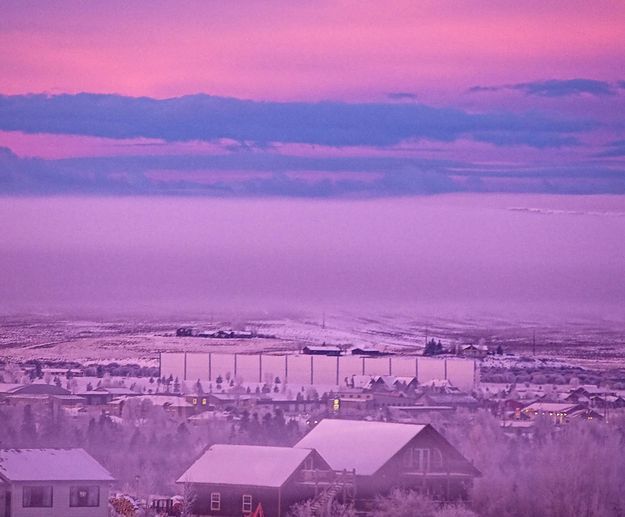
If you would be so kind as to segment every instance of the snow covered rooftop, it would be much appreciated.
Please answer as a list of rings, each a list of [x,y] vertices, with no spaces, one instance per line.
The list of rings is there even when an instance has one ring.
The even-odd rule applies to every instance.
[[[322,352],[337,352],[341,353],[342,351],[341,347],[330,345],[308,345],[303,348],[304,351],[309,350],[307,351]]]
[[[576,408],[578,408],[578,404],[562,403],[540,402],[535,402],[524,408],[523,412],[524,411],[551,412],[560,412],[565,413],[570,411]]]
[[[139,395],[135,396],[123,396],[113,399],[109,404],[116,405],[125,403],[130,400],[135,401],[138,403],[145,401],[151,402],[155,406],[183,408],[193,407],[194,406],[183,397],[175,395]]]
[[[256,446],[244,445],[213,445],[178,479],[178,483],[196,483],[219,484],[272,487],[276,488],[282,486],[308,456],[312,454],[312,450],[301,448],[297,449],[284,447]]]
[[[0,393],[10,393],[14,390],[23,386],[22,384],[8,383],[0,383]]]
[[[110,473],[83,449],[76,448],[74,449],[0,449],[0,476],[11,481],[114,481]]]
[[[301,440],[294,447],[299,448],[314,448],[330,466],[333,470],[355,469],[357,475],[371,475],[375,473],[412,439],[420,433],[426,426],[422,425],[332,419],[324,419]]]

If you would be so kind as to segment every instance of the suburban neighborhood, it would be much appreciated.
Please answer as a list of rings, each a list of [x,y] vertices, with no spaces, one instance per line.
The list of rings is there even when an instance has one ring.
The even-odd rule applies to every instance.
[[[470,505],[488,472],[470,444],[468,429],[483,425],[484,417],[502,442],[535,444],[547,432],[597,425],[607,429],[625,415],[625,394],[617,383],[581,384],[582,371],[560,369],[559,377],[547,373],[527,374],[511,365],[506,375],[492,373],[491,361],[502,361],[496,350],[490,350],[482,357],[450,355],[399,357],[386,352],[377,355],[372,347],[355,347],[355,354],[344,347],[319,346],[294,355],[162,355],[159,369],[109,365],[7,363],[0,369],[0,427],[0,517],[33,516],[207,516],[255,516],[330,515],[339,507],[363,516],[374,515],[382,497],[398,497],[402,494],[420,494],[441,506]],[[201,378],[190,378],[208,364]],[[516,383],[512,374],[526,380]],[[515,365],[513,356],[504,359]]]

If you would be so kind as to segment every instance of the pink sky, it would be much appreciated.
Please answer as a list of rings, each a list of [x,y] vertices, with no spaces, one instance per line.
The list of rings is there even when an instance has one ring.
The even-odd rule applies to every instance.
[[[595,123],[592,131],[561,135],[576,145],[527,145],[526,141],[509,144],[510,134],[486,141],[455,134],[441,141],[418,138],[390,146],[338,146],[277,141],[261,152],[314,157],[407,156],[463,162],[466,171],[506,167],[537,170],[565,164],[591,170],[623,166],[622,154],[597,160],[597,155],[625,137],[621,116],[625,108],[625,89],[616,85],[625,79],[625,3],[575,1],[478,2],[396,0],[391,2],[321,1],[307,3],[284,1],[209,2],[192,0],[127,3],[119,0],[96,2],[6,0],[0,18],[0,95],[87,93],[106,93],[162,99],[198,93],[243,99],[309,102],[328,99],[343,102],[420,103],[437,108],[454,108],[470,114],[508,112]],[[108,156],[165,156],[222,155],[234,152],[239,144],[228,139],[176,141],[151,137],[122,138],[58,132],[54,134],[12,127],[12,119],[0,129],[0,145],[19,157],[49,159]],[[609,84],[618,94],[604,95],[535,96],[507,87],[497,91],[466,93],[472,86],[502,87],[555,79],[562,81],[584,78]],[[414,98],[389,99],[388,93],[414,94]],[[122,164],[112,174],[125,174]],[[614,185],[601,191],[619,191]]]
[[[622,307],[625,218],[625,1],[424,1],[255,1],[154,0],[149,2],[48,0],[3,0],[0,12],[0,287],[0,311],[68,306],[135,307],[153,302],[166,308],[231,303],[323,306],[328,303],[414,304],[457,303],[474,308],[484,303],[502,311],[516,304],[547,307],[563,304]]]
[[[255,99],[315,99],[374,100],[391,91],[417,92],[421,100],[445,102],[460,90],[478,84],[494,84],[581,76],[607,80],[622,79],[625,15],[623,2],[545,1],[464,2],[448,1],[337,2],[325,1],[305,3],[282,1],[254,2],[159,1],[133,4],[116,0],[104,2],[82,2],[6,0],[3,5],[0,27],[0,92],[14,94],[28,92],[99,92],[166,97],[198,92]]]

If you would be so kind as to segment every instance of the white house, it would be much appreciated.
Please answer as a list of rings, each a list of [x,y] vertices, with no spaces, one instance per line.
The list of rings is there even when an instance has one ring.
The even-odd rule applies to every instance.
[[[0,517],[108,517],[108,508],[109,485],[114,480],[110,473],[83,449],[0,449]]]

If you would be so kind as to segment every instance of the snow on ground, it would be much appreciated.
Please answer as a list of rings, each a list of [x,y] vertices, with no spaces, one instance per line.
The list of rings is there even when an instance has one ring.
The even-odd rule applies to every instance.
[[[625,365],[625,323],[616,321],[580,319],[572,322],[541,322],[520,319],[507,321],[499,317],[457,318],[446,316],[421,318],[410,314],[394,314],[356,315],[338,312],[324,315],[282,316],[253,317],[248,319],[224,317],[213,322],[205,319],[175,320],[101,320],[46,316],[0,317],[0,359],[22,361],[31,359],[74,361],[84,363],[135,363],[145,366],[158,366],[159,352],[203,352],[214,351],[243,353],[300,351],[305,345],[336,345],[370,347],[398,353],[421,354],[426,337],[440,340],[445,347],[481,342],[492,348],[501,345],[507,353],[530,357],[533,351],[533,337],[535,333],[537,356],[544,366],[557,366],[559,362],[591,367],[595,364],[613,368]],[[250,339],[216,339],[193,337],[177,337],[174,330],[181,326],[190,326],[198,331],[222,328],[249,329],[265,337]],[[488,358],[486,365],[509,367],[535,364],[530,361],[504,358]]]

